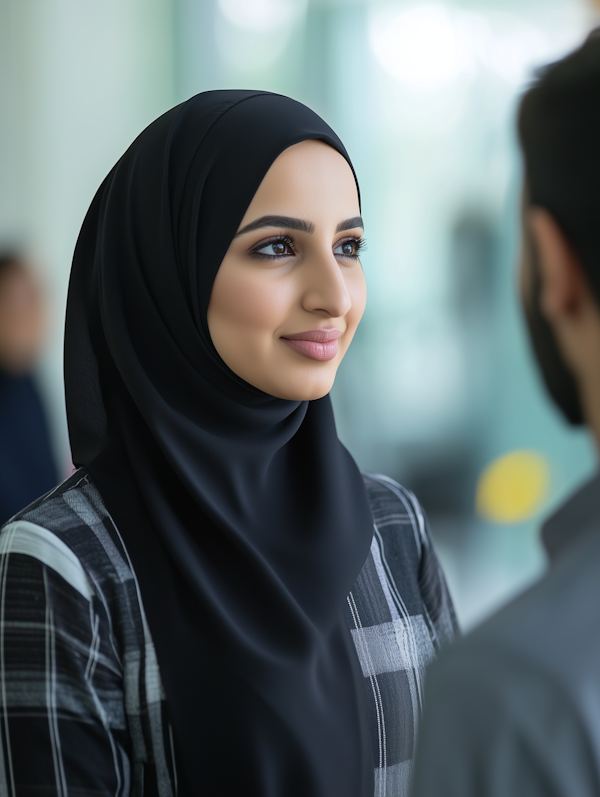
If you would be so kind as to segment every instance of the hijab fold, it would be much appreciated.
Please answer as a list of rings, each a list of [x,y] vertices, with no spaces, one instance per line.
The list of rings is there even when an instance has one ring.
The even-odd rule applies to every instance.
[[[338,440],[329,397],[310,402],[287,401],[264,394],[235,375],[216,353],[208,330],[207,309],[216,272],[263,177],[280,153],[299,141],[320,138],[350,160],[337,135],[308,108],[288,98],[264,92],[217,91],[200,94],[155,120],[134,142],[103,182],[86,216],[75,251],[68,298],[65,351],[67,409],[74,463],[88,468],[124,540],[133,563],[156,650],[174,734],[180,795],[242,794],[246,797],[365,797],[373,794],[373,770],[361,668],[341,611],[367,556],[372,536],[372,519],[362,479],[354,461]]]

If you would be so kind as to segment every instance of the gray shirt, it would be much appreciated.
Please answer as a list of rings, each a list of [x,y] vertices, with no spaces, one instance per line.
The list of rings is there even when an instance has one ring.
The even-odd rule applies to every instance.
[[[544,525],[542,536],[551,564],[544,578],[486,623],[452,647],[431,668],[427,676],[424,714],[417,749],[412,797],[589,797],[600,794],[600,476],[583,487]]]

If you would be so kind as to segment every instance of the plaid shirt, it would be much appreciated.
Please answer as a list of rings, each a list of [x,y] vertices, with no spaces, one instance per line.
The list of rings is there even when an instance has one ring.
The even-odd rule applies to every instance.
[[[91,795],[137,795],[170,797],[178,792],[170,725],[158,666],[137,583],[127,551],[87,471],[79,470],[58,488],[13,518],[0,534],[0,797]],[[375,797],[407,795],[421,701],[424,669],[442,645],[454,638],[456,623],[452,606],[420,506],[412,494],[384,476],[364,476],[374,519],[374,537],[368,558],[347,600],[346,615],[364,674],[375,762]]]

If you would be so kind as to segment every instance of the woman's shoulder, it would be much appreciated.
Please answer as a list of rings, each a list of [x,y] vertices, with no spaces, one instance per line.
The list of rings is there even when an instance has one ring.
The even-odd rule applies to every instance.
[[[423,555],[424,549],[431,545],[431,539],[425,515],[419,502],[412,492],[387,476],[380,474],[363,472],[362,475],[370,505],[376,532],[383,538],[386,545],[395,547],[402,546],[404,553],[419,561]]]
[[[390,478],[380,474],[362,473],[374,521],[374,534],[370,559],[378,559],[377,571],[380,578],[385,574],[410,614],[424,614],[432,630],[432,636],[438,645],[449,642],[459,630],[452,602],[425,514],[416,496],[409,490]]]
[[[82,617],[98,616],[99,628],[116,648],[120,660],[127,670],[129,660],[138,662],[142,656],[151,657],[150,665],[155,667],[154,656],[137,582],[126,548],[90,475],[85,469],[79,469],[60,485],[21,511],[2,527],[0,535],[0,587],[5,581],[11,588],[8,598],[15,606],[24,600],[33,600],[30,592],[19,590],[16,574],[23,573],[30,583],[38,586],[65,622],[77,624]],[[152,692],[147,701],[160,702],[161,696]]]
[[[8,526],[21,521],[39,524],[61,536],[73,527],[82,525],[90,527],[108,517],[108,512],[97,489],[92,482],[91,476],[85,468],[78,468],[67,479],[20,511],[4,525],[3,530]]]
[[[86,469],[78,469],[64,482],[22,510],[3,526],[0,535],[0,556],[5,557],[15,554],[22,554],[43,564],[73,587],[90,602],[94,594],[100,593],[104,601],[109,597],[116,599],[122,590],[116,589],[116,585],[124,586],[134,578],[126,551],[99,493]]]
[[[21,732],[36,735],[36,759],[45,761],[36,776],[45,787],[46,760],[55,753],[55,738],[45,735],[44,727],[52,730],[56,704],[62,707],[61,732],[68,735],[75,726],[83,749],[87,743],[95,759],[108,762],[100,777],[105,785],[113,776],[117,784],[132,779],[132,793],[141,793],[139,783],[154,777],[165,785],[161,794],[172,794],[172,763],[167,752],[167,728],[162,686],[156,656],[144,614],[136,580],[126,550],[99,493],[87,471],[80,469],[55,489],[24,509],[3,526],[0,536],[0,610],[4,619],[0,627],[0,644],[12,650],[4,674],[9,684],[7,714],[22,717],[22,695],[27,695],[28,707],[49,720],[36,726],[21,719]],[[61,777],[68,782],[81,782],[81,774],[72,760]],[[85,776],[92,781],[97,774],[92,766]],[[50,703],[46,684],[55,682]]]

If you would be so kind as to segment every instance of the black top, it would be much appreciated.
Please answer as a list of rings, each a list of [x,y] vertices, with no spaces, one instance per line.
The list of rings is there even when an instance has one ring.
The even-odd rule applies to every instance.
[[[37,497],[52,488],[59,480],[50,441],[48,426],[36,385],[31,375],[12,375],[0,369],[0,524],[4,522]]]
[[[104,180],[85,218],[75,252],[68,296],[65,353],[67,411],[74,463],[88,467],[124,539],[138,577],[168,699],[183,796],[220,791],[219,774],[229,766],[233,750],[238,763],[231,789],[248,797],[332,797],[364,797],[372,792],[373,768],[360,666],[343,614],[346,597],[367,558],[373,534],[373,521],[360,471],[338,439],[329,397],[309,402],[283,400],[267,395],[236,376],[218,356],[208,332],[207,311],[214,278],[255,192],[275,159],[289,146],[308,139],[322,139],[350,162],[342,143],[328,125],[305,106],[281,95],[249,91],[213,91],[195,96],[160,117],[138,137]]]
[[[596,477],[565,504],[544,526],[543,539],[550,556],[550,570],[541,581],[447,652],[428,674],[425,713],[418,746],[413,797],[598,797],[600,786],[600,477]]]

